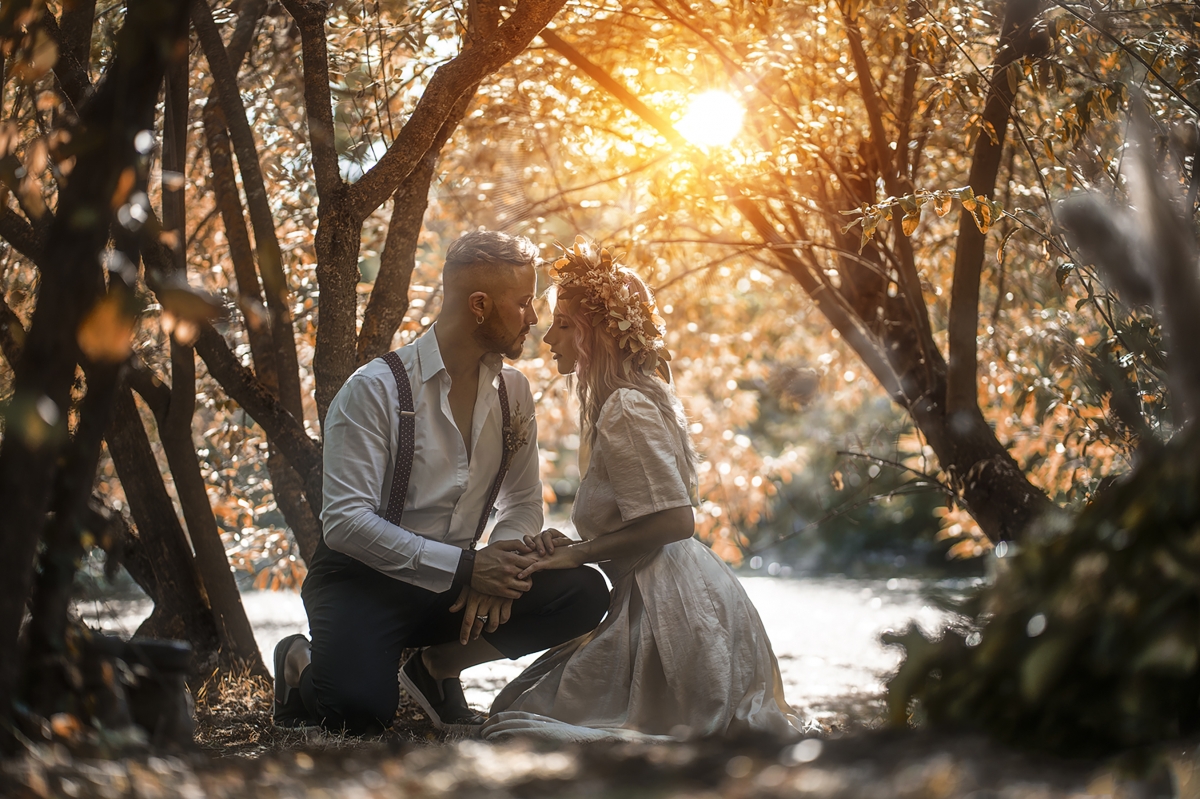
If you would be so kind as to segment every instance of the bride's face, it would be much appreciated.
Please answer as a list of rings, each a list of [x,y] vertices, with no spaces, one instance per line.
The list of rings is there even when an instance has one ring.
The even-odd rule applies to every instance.
[[[578,357],[578,352],[575,341],[574,325],[567,317],[556,309],[549,329],[544,337],[544,341],[549,345],[559,373],[564,375],[574,373],[577,365]]]

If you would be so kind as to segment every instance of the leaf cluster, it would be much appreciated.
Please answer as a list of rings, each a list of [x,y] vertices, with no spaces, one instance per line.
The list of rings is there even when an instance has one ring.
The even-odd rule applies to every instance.
[[[1022,546],[998,561],[998,575],[968,604],[969,629],[947,631],[941,640],[932,640],[914,627],[884,640],[904,647],[907,659],[887,687],[890,718],[896,725],[916,720],[978,728],[1014,744],[1051,749],[1066,754],[1095,754],[1200,732],[1200,430],[1194,428],[1148,458],[1133,475],[1103,492],[1071,523],[1048,521]]]

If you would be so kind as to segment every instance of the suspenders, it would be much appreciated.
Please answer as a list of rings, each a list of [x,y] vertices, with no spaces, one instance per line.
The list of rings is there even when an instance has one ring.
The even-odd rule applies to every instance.
[[[392,372],[398,389],[400,413],[397,456],[384,519],[399,527],[407,495],[415,452],[415,408],[408,374],[397,352],[393,351],[381,356]],[[501,464],[480,517],[470,549],[474,550],[483,533],[509,466],[510,455],[506,449],[502,455]],[[498,391],[504,432],[509,430],[511,424],[509,405],[505,380],[500,374],[498,384]]]

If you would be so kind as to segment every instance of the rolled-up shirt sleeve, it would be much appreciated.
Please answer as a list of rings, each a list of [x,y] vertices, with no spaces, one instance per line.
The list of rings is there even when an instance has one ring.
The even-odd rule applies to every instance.
[[[497,500],[497,520],[488,541],[521,539],[526,535],[535,535],[541,532],[544,517],[542,488],[537,440],[537,425],[532,394],[527,379],[515,370],[507,373],[513,377],[505,383],[515,401],[510,409],[513,416],[519,414],[530,419],[527,443],[514,454]]]
[[[331,403],[324,426],[322,527],[326,545],[332,549],[350,556],[395,579],[439,593],[450,588],[462,551],[459,547],[426,538],[387,521],[380,514],[380,492],[391,467],[391,448],[388,436],[392,428],[388,393],[382,381],[372,376],[354,374]]]

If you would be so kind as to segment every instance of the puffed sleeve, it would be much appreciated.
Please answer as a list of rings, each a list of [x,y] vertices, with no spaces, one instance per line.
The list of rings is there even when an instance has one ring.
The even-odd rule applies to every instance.
[[[639,391],[632,389],[619,389],[604,405],[597,423],[597,440],[622,519],[627,522],[659,511],[692,504],[677,461],[677,438],[652,401]]]

